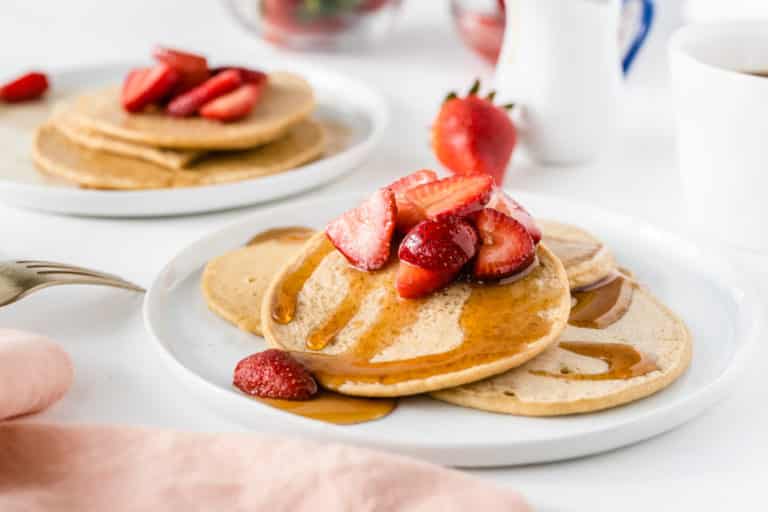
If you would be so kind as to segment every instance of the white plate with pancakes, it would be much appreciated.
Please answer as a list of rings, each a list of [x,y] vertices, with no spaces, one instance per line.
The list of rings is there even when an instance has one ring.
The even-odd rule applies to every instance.
[[[73,170],[61,164],[59,176],[39,172],[32,157],[36,131],[63,102],[70,102],[80,94],[120,83],[129,69],[139,66],[117,65],[69,70],[51,74],[52,87],[43,101],[4,106],[0,106],[0,137],[6,149],[0,161],[0,200],[16,206],[55,213],[94,216],[133,217],[178,215],[225,209],[271,201],[308,190],[329,182],[359,166],[381,140],[389,121],[389,110],[382,96],[367,85],[349,77],[302,65],[274,60],[264,65],[265,72],[287,70],[303,78],[310,84],[315,96],[315,108],[311,115],[312,122],[323,126],[325,144],[322,155],[293,158],[305,163],[279,162],[290,168],[274,175],[272,169],[261,176],[227,182],[194,186],[176,185],[170,188],[157,188],[142,190],[104,190],[98,180],[92,188],[80,188],[74,181],[60,178]],[[109,156],[105,161],[105,173],[123,163]],[[88,162],[90,156],[77,155],[91,167],[88,171],[93,175],[101,171]],[[154,163],[143,161],[142,170],[152,171]],[[256,166],[263,160],[256,154]],[[281,153],[276,146],[272,154]]]
[[[233,369],[240,359],[266,348],[264,339],[249,332],[247,318],[236,322],[240,329],[211,310],[201,290],[204,269],[211,260],[244,246],[259,232],[289,226],[306,226],[317,230],[361,199],[361,194],[297,202],[260,211],[207,236],[181,251],[160,273],[148,291],[145,303],[145,322],[153,338],[154,352],[167,363],[170,375],[182,383],[186,391],[217,412],[255,430],[352,443],[398,452],[453,466],[478,467],[546,462],[593,454],[647,439],[688,421],[724,396],[736,379],[756,342],[760,308],[748,287],[725,261],[675,236],[638,221],[581,204],[545,196],[520,194],[514,196],[539,218],[553,219],[583,228],[599,238],[643,290],[650,290],[658,300],[645,300],[645,291],[634,299],[640,309],[651,307],[675,320],[665,327],[635,325],[638,339],[666,332],[671,338],[692,340],[693,356],[687,349],[676,375],[647,393],[641,379],[640,385],[598,402],[570,397],[566,379],[552,379],[556,396],[545,397],[553,407],[497,407],[507,396],[477,408],[454,405],[465,400],[447,393],[447,401],[439,401],[425,394],[400,398],[395,409],[386,417],[358,424],[336,425],[295,415],[261,403],[232,386]],[[604,380],[593,389],[583,382],[574,384],[574,390],[600,395],[607,385]],[[547,351],[520,368],[546,360]],[[276,265],[269,253],[262,253],[271,265]],[[679,335],[670,335],[676,324],[680,325]],[[519,405],[522,395],[509,402]],[[495,409],[513,413],[488,412]]]

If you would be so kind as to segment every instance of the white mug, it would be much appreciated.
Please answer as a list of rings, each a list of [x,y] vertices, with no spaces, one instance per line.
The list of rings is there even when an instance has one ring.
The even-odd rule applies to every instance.
[[[768,73],[768,20],[762,21],[742,21],[689,25],[678,30],[670,40],[669,53],[671,76],[674,89],[678,123],[678,151],[680,172],[690,225],[697,233],[744,248],[768,251],[768,116],[768,77],[755,76],[746,72],[762,71]]]
[[[518,118],[521,140],[533,158],[546,163],[576,163],[592,159],[607,143],[616,129],[622,67],[626,71],[646,38],[653,16],[653,2],[644,0],[639,4],[637,29],[624,56],[620,57],[619,38],[622,4],[630,5],[637,2],[617,0],[507,0],[505,39],[497,65],[495,84],[499,98],[505,102],[513,101],[521,107]]]

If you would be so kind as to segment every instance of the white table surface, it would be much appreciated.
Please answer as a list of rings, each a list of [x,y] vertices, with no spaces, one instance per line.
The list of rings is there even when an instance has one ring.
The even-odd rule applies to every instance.
[[[687,425],[643,443],[600,455],[560,463],[471,471],[475,475],[521,490],[540,511],[738,510],[765,509],[764,488],[768,481],[768,393],[760,372],[765,361],[757,356],[735,394]],[[39,419],[73,422],[106,422],[153,425],[196,430],[236,430],[241,427],[218,417],[184,396],[176,382],[167,380],[163,366],[147,354],[148,337],[140,315],[141,297],[109,289],[74,287],[48,290],[0,311],[0,325],[42,332],[60,341],[75,359],[76,383],[68,395]],[[48,69],[146,58],[151,45],[162,42],[237,61],[247,59],[255,65],[276,51],[243,34],[232,24],[222,6],[215,1],[27,2],[3,2],[0,29],[4,49],[0,61],[0,77],[33,67]],[[661,0],[659,23],[626,86],[625,120],[618,138],[602,159],[590,165],[567,168],[544,168],[516,161],[507,182],[514,188],[576,199],[642,218],[664,228],[686,234],[675,160],[671,105],[666,86],[665,39],[679,22],[677,0]],[[379,87],[392,103],[394,122],[387,140],[363,168],[311,196],[386,183],[399,174],[422,167],[437,166],[428,145],[428,127],[441,99],[448,88],[465,88],[475,76],[491,77],[491,70],[461,47],[450,24],[446,2],[409,0],[393,41],[371,53],[355,55],[287,55],[355,75]],[[255,208],[198,216],[151,220],[124,220],[59,217],[0,206],[0,259],[18,257],[57,260],[109,270],[146,286],[173,254],[195,239]],[[766,290],[768,274],[759,256],[729,251],[737,265]]]

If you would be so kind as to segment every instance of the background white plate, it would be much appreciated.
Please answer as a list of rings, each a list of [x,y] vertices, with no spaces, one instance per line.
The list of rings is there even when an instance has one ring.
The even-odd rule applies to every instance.
[[[144,311],[146,324],[157,342],[158,353],[167,363],[172,375],[182,381],[193,395],[219,412],[257,430],[357,443],[421,457],[440,463],[459,466],[496,466],[551,461],[591,454],[643,440],[685,422],[721,398],[740,371],[756,336],[758,317],[756,302],[725,263],[672,235],[635,220],[579,204],[543,196],[516,194],[525,206],[542,218],[553,218],[583,226],[604,240],[614,251],[621,263],[634,271],[639,279],[686,321],[694,337],[694,358],[689,371],[670,387],[647,399],[603,412],[560,418],[529,418],[495,414],[452,406],[422,396],[402,400],[396,412],[381,420],[354,426],[334,426],[291,415],[251,400],[231,387],[232,370],[239,359],[262,348],[263,341],[228,324],[208,310],[199,290],[200,271],[207,260],[243,244],[258,231],[281,225],[305,225],[321,228],[325,222],[357,202],[357,195],[298,202],[260,211],[198,241],[179,253],[160,273],[147,294]]]
[[[293,62],[284,64],[276,59],[258,67],[267,70],[286,70],[302,74],[314,87],[317,99],[316,118],[341,122],[351,131],[347,148],[341,152],[281,174],[227,184],[187,188],[138,191],[105,191],[81,189],[75,186],[47,179],[35,170],[28,147],[19,148],[12,157],[0,157],[0,201],[23,207],[57,213],[97,216],[129,217],[177,215],[225,209],[273,200],[301,192],[326,183],[359,166],[380,141],[389,122],[389,110],[383,97],[365,84],[351,78]],[[131,65],[124,65],[80,69],[51,73],[53,95],[59,97],[111,83],[120,83]],[[0,106],[0,126],[3,130],[3,111]],[[24,140],[21,144],[28,145],[30,140]]]

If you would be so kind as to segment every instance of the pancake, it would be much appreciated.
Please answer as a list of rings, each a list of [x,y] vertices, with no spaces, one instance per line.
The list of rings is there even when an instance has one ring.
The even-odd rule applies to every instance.
[[[112,87],[78,97],[71,103],[71,113],[83,128],[112,137],[156,147],[200,150],[204,149],[219,150],[252,148],[278,139],[293,125],[309,116],[316,105],[311,85],[298,75],[284,72],[276,72],[269,75],[268,85],[260,101],[248,117],[233,123],[223,123],[198,117],[184,118],[175,118],[158,111],[135,114],[125,112],[120,105],[120,87]]]
[[[597,411],[640,399],[667,387],[683,373],[690,363],[692,347],[690,334],[681,320],[646,290],[629,279],[619,277],[612,282],[594,291],[576,294],[576,302],[567,327],[556,344],[528,363],[505,373],[482,381],[433,393],[434,398],[462,406],[501,413],[530,416],[553,416]]]
[[[117,155],[113,153],[85,148],[71,141],[53,124],[45,124],[38,129],[33,144],[33,158],[38,168],[45,173],[62,178],[88,188],[132,190],[203,185],[231,182],[279,173],[292,169],[317,157],[323,152],[326,138],[323,128],[318,122],[309,119],[300,122],[294,126],[279,140],[250,150],[209,154],[187,169],[175,170],[142,160]]]
[[[546,245],[562,262],[567,272],[571,288],[576,289],[597,283],[615,275],[617,267],[614,257],[609,249],[598,239],[586,231],[574,226],[550,220],[536,220],[543,233],[543,241]]]
[[[98,132],[85,128],[77,122],[77,118],[63,111],[54,117],[51,121],[61,133],[73,142],[82,147],[146,161],[171,169],[179,169],[185,167],[205,154],[205,151],[188,149],[172,149],[160,148],[110,137]]]
[[[202,291],[210,309],[242,330],[258,335],[262,335],[260,317],[261,303],[268,284],[286,262],[295,255],[307,240],[314,233],[313,229],[296,227],[275,229],[267,231],[250,241],[248,245],[226,253],[210,261],[205,267],[201,282]]]
[[[398,396],[416,394],[475,381],[523,364],[546,349],[564,330],[570,306],[570,297],[566,273],[560,261],[543,245],[538,248],[538,266],[515,283],[478,285],[463,281],[455,282],[445,289],[418,300],[403,300],[398,297],[394,287],[396,260],[378,272],[363,272],[353,269],[322,233],[312,238],[272,281],[262,304],[261,327],[269,345],[288,350],[312,371],[322,385],[345,394],[365,396]]]

